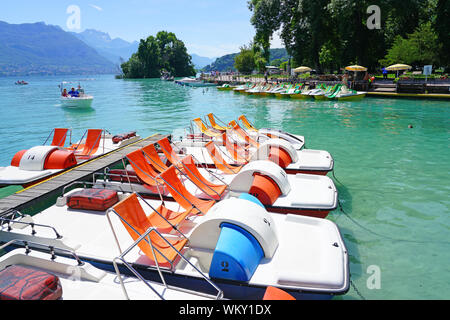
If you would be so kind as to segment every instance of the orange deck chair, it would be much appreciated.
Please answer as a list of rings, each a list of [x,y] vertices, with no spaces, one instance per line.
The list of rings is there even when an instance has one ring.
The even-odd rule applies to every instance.
[[[52,142],[51,146],[64,147],[65,143],[69,130],[70,129],[62,128],[55,128]]]
[[[150,186],[155,187],[161,187],[163,181],[156,179],[159,173],[155,171],[151,165],[147,161],[145,158],[142,150],[138,148],[138,150],[126,155],[126,157],[136,174],[144,183]]]
[[[207,115],[208,118],[212,128],[219,131],[223,132],[230,128],[227,127],[224,127],[219,125],[215,120],[214,114],[212,113],[211,113]]]
[[[244,164],[248,163],[249,159],[249,153],[248,148],[243,147],[238,144],[238,143],[230,141],[226,132],[222,134],[222,140],[228,152],[233,158],[236,162],[243,164]]]
[[[195,165],[194,160],[192,156],[188,156],[180,162],[184,168],[182,173],[186,174],[189,179],[206,194],[210,197],[214,199],[220,199],[222,195],[225,191],[227,187],[226,185],[216,185],[210,182],[202,176]],[[158,154],[154,145],[150,145],[142,149],[144,154],[151,162],[151,164],[155,169],[161,173],[167,170],[168,168],[162,161]]]
[[[158,215],[155,211],[148,218],[140,204],[136,194],[133,194],[128,197],[114,206],[113,211],[120,216],[122,222],[125,227],[134,241],[137,241],[141,235],[145,233],[148,229],[153,227],[158,229],[160,227],[159,221],[154,219],[155,214]],[[166,267],[173,264],[178,255],[177,252],[182,250],[185,246],[188,240],[183,238],[184,239],[169,240],[170,244],[177,250],[176,252],[161,236],[156,233],[152,232],[149,237],[154,249],[154,254],[150,244],[146,241],[141,241],[138,246],[147,257],[153,262],[157,263],[161,266]],[[165,228],[164,224],[161,228]]]
[[[184,169],[183,171],[186,173],[190,180],[209,196],[217,200],[221,200],[222,196],[228,187],[227,185],[218,185],[214,184],[205,178],[198,169],[195,163],[192,155],[189,155],[182,160],[182,162]]]
[[[157,171],[161,173],[168,169],[168,166],[163,162],[159,156],[155,146],[154,144],[151,144],[141,149],[142,150],[144,154],[151,162],[153,166]]]
[[[254,127],[248,120],[245,115],[241,115],[238,119],[238,120],[242,121],[242,122],[247,129],[255,132],[256,132],[260,131]]]
[[[242,169],[243,165],[237,166],[233,166],[227,163],[223,158],[220,153],[221,152],[215,145],[212,141],[204,145],[207,150],[217,169],[221,171],[226,174],[235,174],[239,173]]]
[[[92,155],[96,153],[100,145],[101,138],[103,133],[103,129],[89,129],[87,133],[86,141],[84,145],[79,145],[77,149],[76,154],[77,157],[86,158],[90,158]],[[77,150],[81,148],[82,146],[82,148],[81,152]]]
[[[193,207],[198,210],[202,214],[206,214],[208,211],[216,202],[215,200],[206,200],[200,199],[190,193],[185,187],[180,180],[177,174],[176,167],[172,166],[160,175],[170,193],[177,203],[183,207],[184,209],[189,210]]]
[[[178,156],[176,152],[174,151],[168,138],[164,138],[160,140],[157,143],[161,148],[164,154],[171,163],[172,165],[176,165],[181,162],[181,160]]]
[[[234,131],[247,143],[257,148],[261,145],[255,140],[234,120],[230,122],[230,124]]]
[[[201,132],[210,137],[215,138],[221,135],[221,132],[217,132],[209,129],[204,123],[201,119],[202,118],[198,118],[193,120],[192,120],[199,128]]]

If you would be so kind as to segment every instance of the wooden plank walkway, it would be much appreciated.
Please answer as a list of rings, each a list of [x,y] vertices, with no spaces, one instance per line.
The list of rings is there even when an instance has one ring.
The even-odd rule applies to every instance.
[[[379,97],[398,98],[420,98],[439,99],[443,99],[447,100],[450,99],[450,94],[423,94],[405,93],[385,92],[369,92],[368,91],[367,96]]]
[[[92,181],[93,173],[103,172],[105,168],[120,164],[123,158],[129,153],[156,142],[165,136],[157,134],[136,142],[97,158],[81,164],[80,165],[24,190],[0,200],[0,217],[4,215],[11,209],[15,209],[19,211],[33,211],[33,209],[38,209],[45,206],[51,199],[55,199],[62,194],[64,188],[70,184],[77,181]]]

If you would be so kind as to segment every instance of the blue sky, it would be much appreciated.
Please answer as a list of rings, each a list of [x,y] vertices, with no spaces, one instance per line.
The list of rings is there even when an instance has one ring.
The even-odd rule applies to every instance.
[[[240,46],[251,41],[255,32],[250,22],[251,13],[247,6],[247,0],[69,0],[42,0],[38,1],[22,0],[2,1],[0,12],[0,20],[16,24],[42,21],[48,24],[57,25],[68,31],[67,22],[73,14],[67,13],[68,6],[77,5],[80,10],[80,30],[69,30],[79,32],[88,29],[94,29],[109,33],[112,38],[119,37],[130,42],[153,35],[162,30],[174,32],[187,46],[189,53],[194,53],[208,57],[216,57],[239,51]],[[281,47],[279,40],[276,36],[272,47]]]

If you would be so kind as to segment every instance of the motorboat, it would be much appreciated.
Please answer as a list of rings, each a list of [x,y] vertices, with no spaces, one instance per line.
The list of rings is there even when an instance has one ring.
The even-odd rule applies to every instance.
[[[187,77],[180,80],[175,80],[175,83],[180,85],[194,87],[208,87],[217,86],[217,84],[213,83],[209,83],[204,81],[200,79],[189,77]]]
[[[135,193],[125,193],[108,189],[100,189],[101,184],[91,189],[77,188],[62,195],[53,206],[31,217],[16,212],[0,218],[0,240],[5,242],[17,239],[27,241],[30,248],[35,243],[74,251],[83,262],[88,262],[104,270],[111,270],[114,264],[119,271],[125,272],[127,265],[114,259],[141,238],[139,249],[129,253],[126,261],[146,280],[160,282],[163,276],[165,284],[204,293],[217,294],[217,290],[207,281],[203,275],[222,291],[225,299],[262,299],[268,286],[282,290],[297,299],[329,299],[337,295],[345,294],[349,289],[349,266],[347,249],[336,224],[328,220],[288,214],[269,213],[257,199],[249,195],[214,202],[202,207],[202,212],[195,207],[173,201],[148,200]],[[106,197],[96,197],[102,191]],[[116,199],[111,202],[112,195]]]
[[[92,107],[94,96],[86,94],[84,90],[79,83],[76,90],[73,86],[72,89],[76,91],[73,91],[67,88],[67,85],[75,85],[71,82],[62,82],[59,86],[61,91],[61,95],[60,100],[62,106],[67,108],[71,108],[88,109]]]
[[[170,73],[166,72],[162,72],[162,74],[160,78],[160,80],[165,81],[173,81],[175,80],[174,76],[171,76]]]
[[[71,168],[84,162],[110,152],[141,139],[135,132],[130,132],[125,134],[113,135],[105,130],[101,129],[91,129],[87,130],[79,141],[75,143],[69,142],[69,146],[65,147],[67,138],[71,137],[71,130],[66,128],[55,128],[50,134],[45,142],[41,145],[17,152],[12,159],[10,166],[4,167],[0,167],[0,187],[12,185],[21,185],[24,187],[28,187]]]
[[[21,80],[23,81],[18,80],[20,81],[15,82],[15,85],[28,85],[29,83],[25,81]]]

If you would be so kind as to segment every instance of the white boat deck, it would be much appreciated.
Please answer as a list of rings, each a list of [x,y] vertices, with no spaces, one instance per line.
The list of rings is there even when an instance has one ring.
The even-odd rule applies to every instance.
[[[335,224],[327,220],[298,216],[267,213],[274,221],[278,236],[279,246],[271,260],[264,258],[251,279],[249,284],[259,286],[275,286],[287,289],[300,289],[323,292],[345,290],[348,285],[347,253],[338,229]],[[75,250],[80,257],[89,258],[96,260],[111,261],[121,253],[117,246],[105,212],[94,212],[69,209],[65,207],[54,206],[33,217],[34,223],[53,226],[64,238],[56,241],[54,234],[51,230],[43,228],[36,228],[38,234],[31,236],[30,227],[22,229],[13,228],[13,232],[8,232],[5,225],[0,231],[0,235],[4,240],[11,239],[25,239],[40,243],[44,243]],[[188,259],[205,273],[208,274],[213,252],[209,250],[199,250],[187,247],[185,254]],[[113,214],[111,220],[122,250],[131,245],[133,241],[118,217]],[[197,216],[183,222],[180,226],[181,231],[189,238],[191,230],[196,224],[200,224],[207,216],[201,217]],[[133,250],[128,256],[127,261],[146,265],[150,262],[143,253],[138,250]],[[189,264],[181,262],[176,267],[176,273],[194,277],[198,276]],[[166,201],[167,208],[174,210],[179,210],[178,204]],[[160,205],[160,201],[148,201],[156,208]],[[153,211],[143,204],[148,216]]]

